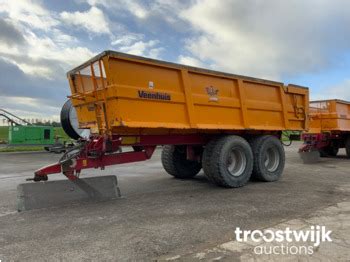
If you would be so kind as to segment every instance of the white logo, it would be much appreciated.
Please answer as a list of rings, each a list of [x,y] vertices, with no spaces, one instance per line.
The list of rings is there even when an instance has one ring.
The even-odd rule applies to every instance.
[[[327,230],[325,226],[315,225],[317,226],[312,226],[308,229],[300,230],[292,230],[288,227],[283,230],[277,230],[275,231],[270,229],[264,230],[241,230],[238,226],[235,231],[236,240],[239,242],[243,242],[252,241],[258,243],[262,242],[269,243],[275,242],[277,244],[274,246],[269,245],[269,251],[266,246],[261,245],[254,247],[254,253],[259,254],[313,254],[314,248],[319,246],[323,242],[333,242],[330,236],[332,232],[331,230]],[[303,243],[304,245],[295,246],[295,243]],[[291,246],[287,245],[290,243],[294,244]]]

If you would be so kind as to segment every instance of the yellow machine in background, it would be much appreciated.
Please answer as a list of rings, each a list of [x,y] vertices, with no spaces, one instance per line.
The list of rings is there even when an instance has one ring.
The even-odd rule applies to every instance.
[[[300,149],[302,151],[319,150],[321,157],[329,156],[333,156],[337,155],[339,148],[345,148],[348,157],[350,157],[350,102],[333,99],[334,100],[311,101],[309,114],[310,122],[310,127],[307,133],[303,134],[304,146]]]
[[[309,133],[334,132],[350,132],[350,102],[335,99],[333,100],[311,101],[309,114],[310,118],[310,124]]]

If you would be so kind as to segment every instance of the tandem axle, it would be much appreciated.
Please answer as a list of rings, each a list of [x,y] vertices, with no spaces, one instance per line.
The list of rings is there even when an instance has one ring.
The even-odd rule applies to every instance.
[[[103,169],[107,166],[142,161],[150,159],[158,145],[163,145],[161,158],[163,167],[167,173],[176,178],[185,179],[191,178],[198,174],[201,169],[211,182],[224,187],[240,187],[245,185],[252,176],[260,180],[270,182],[278,180],[283,172],[285,160],[284,150],[278,134],[253,134],[244,136],[228,134],[172,134],[168,135],[113,136],[92,136],[88,139],[80,139],[77,145],[64,153],[59,162],[42,168],[35,172],[34,181],[47,181],[49,174],[62,173],[71,181],[78,179],[82,169],[95,168]],[[132,149],[128,152],[121,152],[121,147],[126,146]]]

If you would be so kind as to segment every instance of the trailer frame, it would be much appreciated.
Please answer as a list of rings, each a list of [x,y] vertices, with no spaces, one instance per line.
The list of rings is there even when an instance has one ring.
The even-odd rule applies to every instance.
[[[130,136],[123,136],[113,135],[111,139],[107,136],[91,136],[89,140],[80,140],[78,145],[67,151],[63,156],[58,163],[52,164],[39,169],[35,173],[34,178],[29,180],[40,181],[48,181],[47,175],[58,173],[63,173],[68,179],[73,180],[78,178],[82,169],[95,168],[99,168],[103,170],[106,166],[143,161],[150,159],[157,145],[186,145],[187,151],[187,160],[199,160],[199,156],[192,147],[205,145],[213,137],[205,134],[193,134],[183,135],[176,134],[172,135],[152,135]],[[134,151],[124,152],[120,152],[122,147],[131,146]]]

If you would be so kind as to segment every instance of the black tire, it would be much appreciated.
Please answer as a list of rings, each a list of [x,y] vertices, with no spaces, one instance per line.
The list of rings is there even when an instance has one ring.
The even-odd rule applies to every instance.
[[[73,106],[70,99],[66,101],[61,110],[60,117],[62,127],[66,134],[71,138],[77,140],[80,138],[79,134],[75,131],[71,123],[70,118],[70,113],[71,109]]]
[[[349,135],[346,139],[345,144],[345,148],[347,157],[350,158],[350,137]]]
[[[185,179],[191,178],[198,174],[202,167],[200,162],[196,161],[191,161],[186,159],[186,146],[181,146],[167,145],[163,147],[161,158],[162,164],[166,172],[176,178]]]
[[[208,143],[207,143],[204,149],[202,157],[202,167],[205,175],[208,179],[211,182],[216,184],[214,177],[212,177],[210,169],[210,164],[212,157],[213,150],[218,140],[219,139],[213,139]]]
[[[205,148],[203,156],[203,169],[209,180],[222,187],[235,188],[243,186],[249,181],[252,172],[253,164],[253,156],[251,148],[248,142],[243,137],[233,135],[231,136],[226,136],[216,140],[209,142]]]
[[[327,152],[329,156],[333,156],[334,157],[338,154],[339,150],[339,148],[335,146],[331,146],[327,148]]]
[[[333,156],[334,157],[338,154],[339,148],[334,146],[330,146],[320,149],[319,150],[320,156],[323,157]]]
[[[320,157],[327,157],[328,155],[325,149],[322,148],[318,150],[320,155]]]
[[[281,176],[283,172],[285,163],[285,154],[283,146],[281,142],[277,137],[269,135],[264,135],[253,138],[250,142],[252,148],[254,159],[252,178],[262,181],[269,182],[277,181]]]

